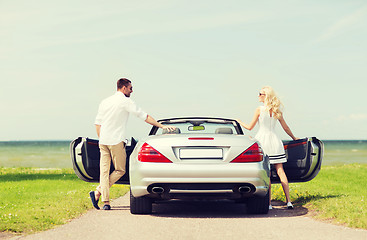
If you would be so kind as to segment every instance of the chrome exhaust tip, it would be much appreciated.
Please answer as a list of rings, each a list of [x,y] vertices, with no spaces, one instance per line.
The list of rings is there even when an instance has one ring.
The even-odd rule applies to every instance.
[[[155,187],[154,187],[151,189],[152,193],[159,194],[165,193],[163,192],[165,191],[163,187],[157,187],[159,186]]]
[[[248,186],[240,186],[238,189],[239,192],[242,193],[250,193],[251,192],[251,188]]]

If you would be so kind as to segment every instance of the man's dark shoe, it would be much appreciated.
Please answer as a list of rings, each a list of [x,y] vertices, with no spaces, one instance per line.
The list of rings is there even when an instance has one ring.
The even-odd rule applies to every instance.
[[[99,210],[100,209],[98,205],[98,201],[96,200],[95,193],[96,192],[92,191],[89,193],[90,197],[90,198],[94,207]]]
[[[106,204],[106,205],[103,206],[103,210],[111,210],[111,206]]]

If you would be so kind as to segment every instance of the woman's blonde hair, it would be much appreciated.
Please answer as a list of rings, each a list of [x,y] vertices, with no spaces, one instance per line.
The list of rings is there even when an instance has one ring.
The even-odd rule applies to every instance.
[[[266,86],[262,88],[263,93],[264,91],[265,97],[264,104],[267,110],[272,112],[274,117],[277,119],[281,118],[283,105],[280,100],[277,96],[275,92],[272,87],[268,86]]]

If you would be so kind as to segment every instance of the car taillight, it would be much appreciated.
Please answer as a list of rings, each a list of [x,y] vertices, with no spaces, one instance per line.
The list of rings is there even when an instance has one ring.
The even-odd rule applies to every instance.
[[[144,143],[141,148],[138,154],[138,160],[142,162],[147,162],[166,163],[172,163],[170,160],[160,153],[155,149],[148,144],[146,143]]]
[[[254,162],[258,162],[262,161],[263,157],[263,153],[262,150],[257,143],[255,143],[247,149],[237,157],[233,160],[232,159],[231,163],[237,163]]]

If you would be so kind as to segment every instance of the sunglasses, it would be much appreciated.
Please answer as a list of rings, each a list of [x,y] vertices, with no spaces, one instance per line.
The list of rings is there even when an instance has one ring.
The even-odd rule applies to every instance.
[[[267,94],[259,93],[259,96],[263,96],[264,95],[265,96]]]

